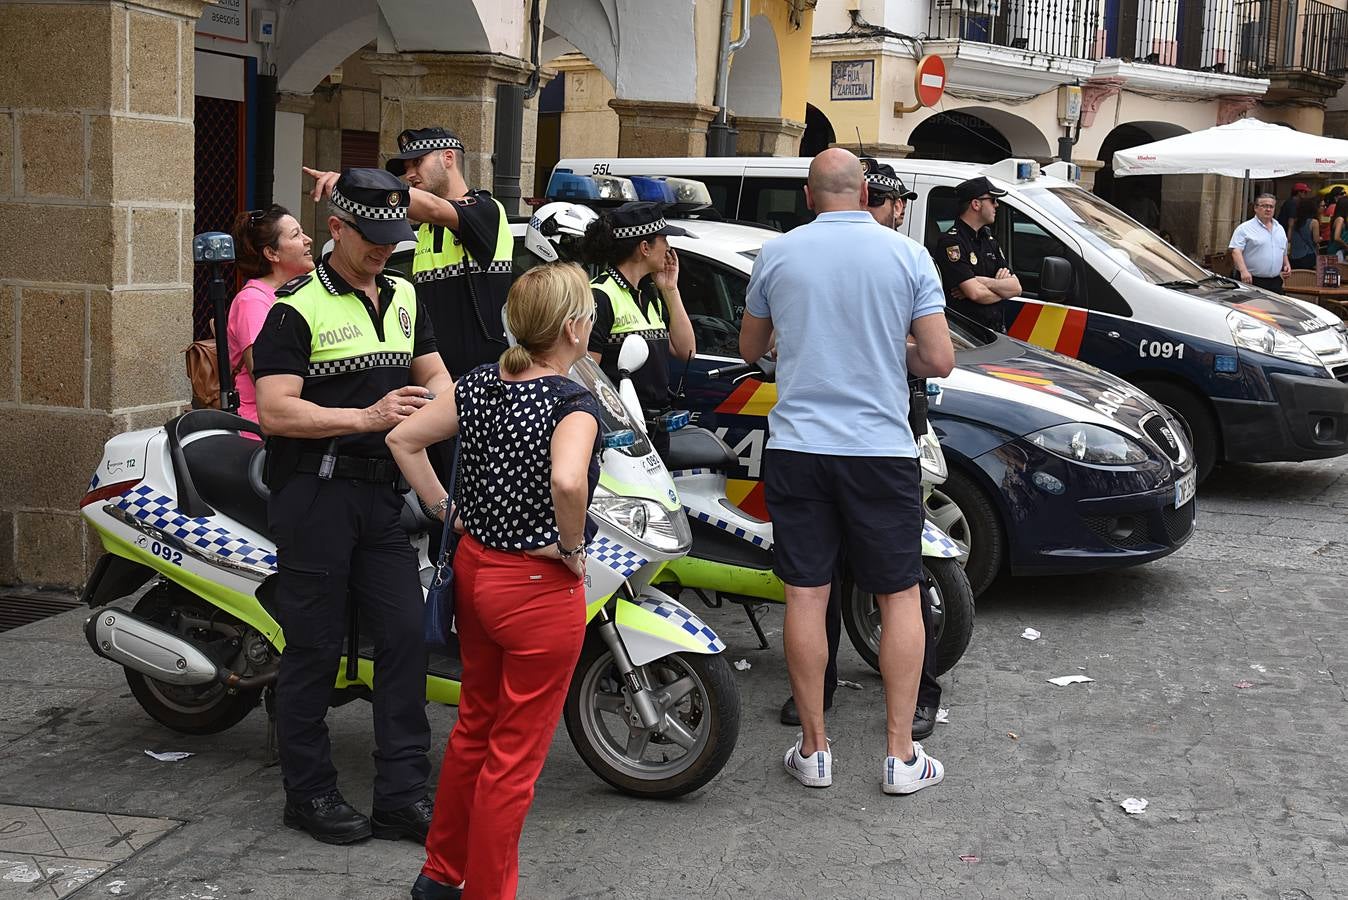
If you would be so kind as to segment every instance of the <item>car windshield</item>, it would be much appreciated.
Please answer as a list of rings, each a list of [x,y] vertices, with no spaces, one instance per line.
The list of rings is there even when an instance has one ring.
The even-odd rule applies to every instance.
[[[587,355],[578,360],[571,368],[569,374],[573,380],[590,390],[599,403],[601,434],[606,435],[625,430],[633,431],[635,441],[631,446],[609,448],[634,458],[642,458],[649,454],[652,448],[643,430],[633,423],[626,411],[617,390],[595,362]]]
[[[1076,236],[1100,249],[1113,260],[1153,284],[1200,281],[1211,275],[1164,241],[1159,236],[1095,195],[1076,187],[1026,188],[1024,194],[1037,204],[1043,212],[1072,231]]]

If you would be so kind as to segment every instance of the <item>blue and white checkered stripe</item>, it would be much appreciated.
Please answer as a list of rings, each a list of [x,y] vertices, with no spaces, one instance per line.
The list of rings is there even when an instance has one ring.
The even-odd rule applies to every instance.
[[[275,569],[277,558],[274,552],[260,548],[210,523],[209,519],[185,516],[176,506],[171,498],[158,493],[151,487],[141,485],[119,498],[114,505],[166,534],[205,551],[234,562]]]
[[[588,557],[612,569],[625,579],[629,578],[649,562],[639,554],[604,536],[598,536],[590,545],[587,553]]]
[[[728,521],[685,506],[685,509],[690,517],[709,524],[747,541],[756,547],[771,548],[773,544],[772,540],[758,536]]]
[[[673,470],[670,474],[672,478],[686,477],[704,474],[713,474],[713,470],[706,468],[694,468],[690,469]]]
[[[725,646],[713,630],[708,627],[695,615],[675,602],[643,595],[634,601],[636,605],[669,620],[705,644],[709,653],[718,653],[724,650]]]
[[[948,537],[938,528],[928,521],[924,521],[922,536],[922,549],[924,555],[933,555],[943,558],[955,558],[961,556],[963,552],[955,542]],[[929,549],[935,553],[928,553]]]

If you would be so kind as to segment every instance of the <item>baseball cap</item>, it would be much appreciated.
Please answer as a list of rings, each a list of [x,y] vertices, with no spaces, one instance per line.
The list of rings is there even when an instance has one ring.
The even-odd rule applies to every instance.
[[[980,176],[965,181],[956,186],[956,196],[959,201],[970,201],[985,195],[995,197],[1000,197],[1006,195],[1007,191],[994,188],[986,177]]]

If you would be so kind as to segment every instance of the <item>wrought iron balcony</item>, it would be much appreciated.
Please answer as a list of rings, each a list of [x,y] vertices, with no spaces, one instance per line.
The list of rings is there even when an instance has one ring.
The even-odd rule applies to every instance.
[[[1348,11],[1320,0],[931,0],[927,38],[981,42],[1041,54],[1091,60],[1114,58],[1188,69],[1261,76],[1273,71],[1299,70],[1335,76],[1348,70]]]

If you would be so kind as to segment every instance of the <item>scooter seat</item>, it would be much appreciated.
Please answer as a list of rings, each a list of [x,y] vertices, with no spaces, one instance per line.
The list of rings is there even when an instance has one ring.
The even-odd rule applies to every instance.
[[[665,457],[666,466],[671,470],[698,468],[709,468],[719,470],[733,469],[739,467],[738,457],[724,441],[711,431],[697,426],[688,426],[669,433],[670,445]]]
[[[249,478],[249,468],[254,456],[262,451],[263,443],[233,434],[217,434],[199,438],[184,445],[183,451],[192,480],[201,498],[219,512],[263,535],[267,534],[267,502],[254,491]]]

